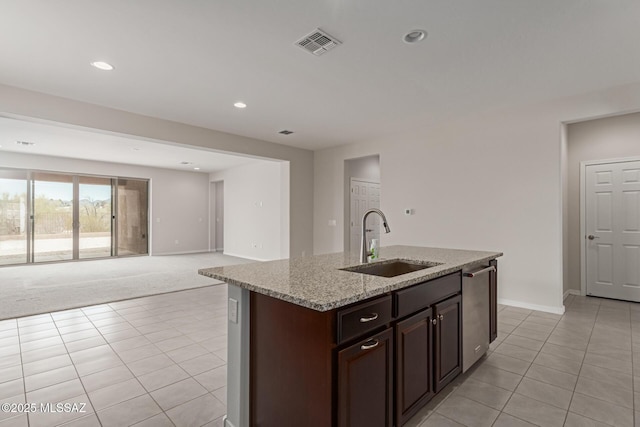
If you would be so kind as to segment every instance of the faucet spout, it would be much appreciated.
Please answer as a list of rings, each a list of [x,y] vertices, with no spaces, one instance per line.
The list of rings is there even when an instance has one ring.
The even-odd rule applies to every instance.
[[[381,210],[373,208],[365,212],[362,219],[361,249],[360,252],[360,263],[368,263],[368,257],[371,253],[367,247],[367,243],[366,232],[367,232],[366,225],[366,220],[368,216],[372,213],[378,214],[381,218],[383,222],[383,226],[385,230],[385,234],[391,232],[384,214]]]

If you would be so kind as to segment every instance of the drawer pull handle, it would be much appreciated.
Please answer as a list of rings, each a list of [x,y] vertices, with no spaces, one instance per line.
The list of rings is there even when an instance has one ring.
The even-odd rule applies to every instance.
[[[365,323],[378,319],[378,314],[376,313],[372,313],[370,317],[361,317],[360,320],[361,323]]]
[[[439,313],[438,318],[441,322],[442,321],[444,317],[441,313],[440,315]]]
[[[434,317],[431,321],[432,324],[435,325],[437,324],[437,319],[435,318]]]
[[[361,346],[361,350],[368,350],[376,347],[379,345],[379,341],[377,340],[373,340],[366,343]]]

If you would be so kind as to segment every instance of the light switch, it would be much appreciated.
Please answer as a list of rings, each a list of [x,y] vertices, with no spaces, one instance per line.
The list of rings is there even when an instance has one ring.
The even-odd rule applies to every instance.
[[[238,323],[238,301],[232,298],[229,298],[228,303],[228,318],[230,322],[234,323]]]
[[[337,221],[335,219],[331,219],[328,221],[328,225],[331,226],[335,226],[337,225]]]

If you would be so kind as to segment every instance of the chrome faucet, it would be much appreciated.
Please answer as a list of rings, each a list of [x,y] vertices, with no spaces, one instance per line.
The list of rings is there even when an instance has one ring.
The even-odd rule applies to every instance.
[[[367,233],[366,224],[366,220],[369,214],[374,213],[378,214],[382,219],[386,234],[390,232],[390,229],[387,223],[386,217],[382,211],[374,208],[375,209],[370,209],[364,213],[362,220],[361,250],[360,253],[360,263],[368,263],[368,258],[371,254],[370,250],[367,248],[367,244],[366,231]]]

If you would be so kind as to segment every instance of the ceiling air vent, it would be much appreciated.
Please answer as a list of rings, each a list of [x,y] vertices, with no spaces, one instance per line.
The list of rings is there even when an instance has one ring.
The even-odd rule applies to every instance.
[[[26,146],[34,146],[35,144],[34,142],[24,141],[16,141],[16,144]]]
[[[280,133],[278,134],[289,135],[293,133],[295,132],[288,130],[282,130],[278,132]]]
[[[317,56],[321,55],[341,44],[340,41],[319,29],[317,29],[296,42],[298,46]]]

